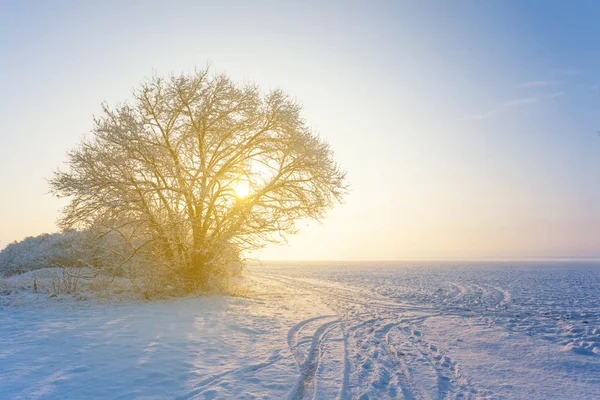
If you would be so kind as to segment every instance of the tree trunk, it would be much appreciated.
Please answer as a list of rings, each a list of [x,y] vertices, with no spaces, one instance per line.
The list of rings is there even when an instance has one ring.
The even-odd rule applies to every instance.
[[[184,281],[185,289],[188,293],[199,289],[204,290],[208,289],[208,282],[210,275],[205,255],[198,251],[194,251],[191,257],[191,264],[185,272]]]
[[[206,250],[200,233],[194,228],[193,237],[193,248],[190,258],[190,262],[184,273],[184,283],[186,292],[191,292],[199,289],[204,290],[208,289],[208,282],[210,275],[208,260],[210,260],[210,254]]]

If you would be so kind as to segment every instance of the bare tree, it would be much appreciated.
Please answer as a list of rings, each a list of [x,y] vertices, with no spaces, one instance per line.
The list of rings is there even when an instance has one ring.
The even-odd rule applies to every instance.
[[[63,228],[94,228],[104,232],[116,232],[130,244],[131,252],[123,258],[130,259],[141,252],[163,262],[189,291],[202,286],[213,276],[226,273],[228,264],[241,262],[245,251],[258,248],[270,242],[279,242],[296,231],[295,222],[303,218],[321,219],[326,211],[341,200],[346,191],[345,174],[335,162],[329,145],[309,130],[300,114],[301,108],[293,99],[278,90],[264,94],[254,85],[239,86],[224,75],[211,75],[208,68],[190,75],[174,76],[168,79],[156,77],[148,80],[134,93],[134,102],[113,108],[103,105],[104,114],[96,119],[90,136],[68,154],[68,171],[55,173],[50,182],[52,192],[60,197],[68,197],[72,200],[64,210],[60,223]]]

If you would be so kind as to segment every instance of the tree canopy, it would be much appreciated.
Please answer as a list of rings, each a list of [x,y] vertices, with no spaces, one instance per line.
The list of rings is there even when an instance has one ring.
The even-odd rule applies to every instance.
[[[285,240],[286,235],[296,231],[296,221],[304,218],[321,219],[334,204],[341,201],[346,191],[345,174],[335,161],[329,145],[312,131],[303,120],[299,104],[279,89],[263,94],[256,85],[238,85],[225,75],[212,75],[208,68],[191,74],[147,79],[134,93],[134,101],[113,107],[103,104],[103,114],[95,118],[93,130],[76,148],[68,153],[68,170],[56,172],[50,182],[52,192],[58,196],[70,198],[59,223],[63,229],[81,228],[95,229],[101,234],[117,232],[130,246],[130,253],[122,255],[125,263],[142,256],[160,263],[189,290],[204,286],[211,277],[226,274],[230,265],[241,263],[245,251],[259,248],[267,243]]]

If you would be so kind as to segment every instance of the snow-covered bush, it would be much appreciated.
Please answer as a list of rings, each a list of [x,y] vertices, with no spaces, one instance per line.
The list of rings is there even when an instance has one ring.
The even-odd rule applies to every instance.
[[[185,280],[180,271],[181,265],[167,262],[157,254],[161,252],[160,243],[145,245],[112,231],[105,231],[98,229],[90,229],[83,231],[68,231],[63,233],[45,234],[9,244],[0,254],[0,277],[10,277],[24,274],[28,283],[28,290],[51,294],[71,294],[82,291],[88,290],[106,295],[113,292],[112,286],[120,285],[120,291],[126,287],[131,293],[145,299],[179,296],[187,292]],[[219,250],[219,257],[206,255],[207,267],[211,269],[211,275],[204,290],[215,292],[229,292],[231,284],[230,280],[241,274],[243,261],[234,247]],[[29,273],[44,269],[43,275]],[[123,281],[128,281],[127,285],[123,286]]]
[[[0,276],[10,276],[44,268],[78,268],[87,267],[95,270],[100,269],[106,270],[118,275],[123,273],[118,267],[120,264],[117,255],[123,246],[115,237],[109,235],[102,237],[91,231],[68,231],[64,233],[43,234],[33,237],[28,237],[19,242],[13,242],[0,252]]]
[[[54,267],[60,260],[65,261],[66,257],[66,249],[72,246],[68,244],[74,240],[75,232],[71,232],[64,234],[44,234],[34,237],[28,237],[19,242],[13,242],[0,252],[0,274],[4,276],[9,276],[37,269]]]

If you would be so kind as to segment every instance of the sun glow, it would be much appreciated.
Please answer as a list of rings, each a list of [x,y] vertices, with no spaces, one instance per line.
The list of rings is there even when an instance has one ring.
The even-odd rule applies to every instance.
[[[247,197],[250,193],[250,186],[248,182],[246,181],[239,181],[234,184],[233,189],[235,194],[237,198],[242,199]]]

